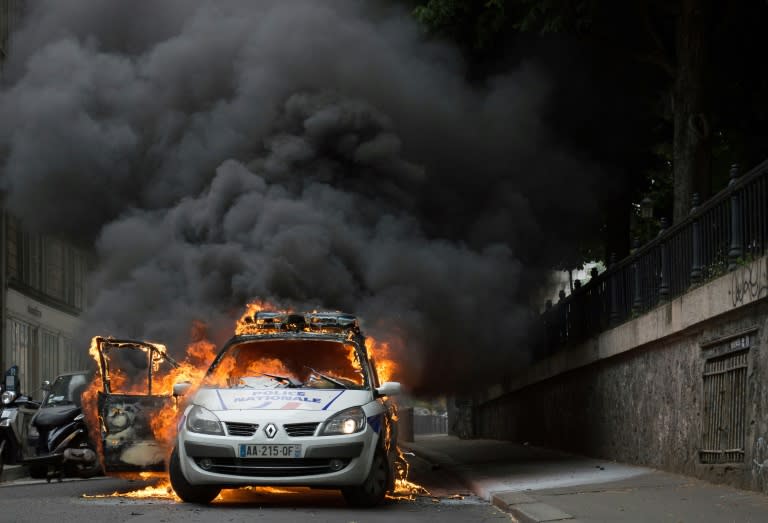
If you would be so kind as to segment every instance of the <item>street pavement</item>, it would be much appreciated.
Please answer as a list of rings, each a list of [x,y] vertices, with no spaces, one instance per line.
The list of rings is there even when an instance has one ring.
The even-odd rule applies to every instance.
[[[492,522],[514,521],[519,523],[561,521],[568,523],[586,522],[667,523],[768,523],[768,496],[646,468],[587,458],[509,442],[492,440],[467,440],[442,435],[417,437],[415,442],[404,443],[411,469],[410,479],[428,490],[408,499],[392,500],[382,507],[370,510],[354,510],[347,507],[338,492],[306,489],[279,489],[276,493],[257,490],[231,491],[227,497],[206,507],[179,503],[169,495],[143,499],[128,498],[123,493],[139,490],[152,482],[112,478],[47,483],[25,477],[23,467],[6,467],[0,485],[0,522],[72,521],[148,522],[267,521],[316,521],[383,522],[438,521],[442,523],[485,521]]]
[[[391,499],[383,506],[372,509],[354,509],[347,507],[338,491],[281,488],[273,491],[262,489],[242,489],[235,491],[224,491],[226,497],[208,506],[180,503],[165,491],[152,498],[138,499],[127,497],[124,493],[140,490],[154,482],[107,477],[86,480],[70,479],[51,483],[22,476],[24,468],[7,467],[3,474],[6,481],[0,484],[0,523],[37,523],[43,521],[62,523],[130,522],[135,523],[259,522],[365,522],[380,523],[395,521],[402,523],[430,521],[438,523],[452,523],[477,522],[502,523],[511,521],[509,515],[468,492],[461,482],[443,470],[434,468],[431,462],[410,455],[411,480],[430,491],[402,499]]]
[[[682,523],[686,522],[707,523],[768,523],[768,496],[646,468],[581,457],[515,443],[495,440],[467,440],[441,435],[416,437],[416,442],[404,444],[416,455],[432,463],[433,469],[441,469],[461,479],[473,492],[503,509],[519,522],[616,522],[639,523],[662,522]]]

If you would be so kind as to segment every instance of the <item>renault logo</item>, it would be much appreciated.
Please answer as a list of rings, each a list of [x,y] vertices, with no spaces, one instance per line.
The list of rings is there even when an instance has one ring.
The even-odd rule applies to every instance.
[[[265,426],[264,431],[268,438],[273,439],[276,434],[278,429],[277,428],[274,423],[270,423]]]

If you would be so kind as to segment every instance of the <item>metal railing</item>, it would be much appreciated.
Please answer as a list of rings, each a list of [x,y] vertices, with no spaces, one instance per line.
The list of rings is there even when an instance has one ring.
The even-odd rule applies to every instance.
[[[414,414],[413,419],[413,428],[414,434],[446,434],[448,431],[448,419],[447,415],[420,415]]]
[[[581,342],[653,308],[663,302],[683,294],[693,287],[733,270],[740,265],[768,253],[768,161],[765,161],[740,178],[737,165],[731,167],[729,185],[701,206],[696,195],[688,218],[669,228],[662,218],[662,229],[657,237],[641,247],[637,247],[632,255],[618,262],[613,258],[608,269],[545,311],[542,316],[545,339],[540,356],[544,356],[565,346]]]

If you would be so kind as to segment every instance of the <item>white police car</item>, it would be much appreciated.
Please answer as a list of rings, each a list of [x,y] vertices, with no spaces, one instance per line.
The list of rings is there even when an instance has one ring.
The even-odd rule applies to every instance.
[[[282,485],[339,488],[350,505],[373,506],[379,504],[394,484],[397,453],[395,409],[386,398],[400,392],[400,384],[392,382],[379,384],[375,368],[368,355],[357,321],[353,316],[337,313],[290,313],[260,312],[247,319],[239,334],[226,343],[211,366],[203,383],[191,398],[179,423],[178,435],[169,464],[170,481],[177,495],[185,502],[209,503],[225,488],[252,485]],[[183,394],[190,384],[176,384],[174,394]]]

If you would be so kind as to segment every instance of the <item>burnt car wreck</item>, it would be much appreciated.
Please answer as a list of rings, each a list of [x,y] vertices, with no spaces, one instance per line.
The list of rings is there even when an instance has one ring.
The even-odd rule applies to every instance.
[[[163,471],[168,449],[156,438],[153,422],[161,411],[171,406],[175,399],[159,387],[158,381],[179,365],[161,345],[137,340],[122,340],[97,337],[94,341],[97,351],[102,387],[98,394],[97,406],[105,472],[140,471]]]

